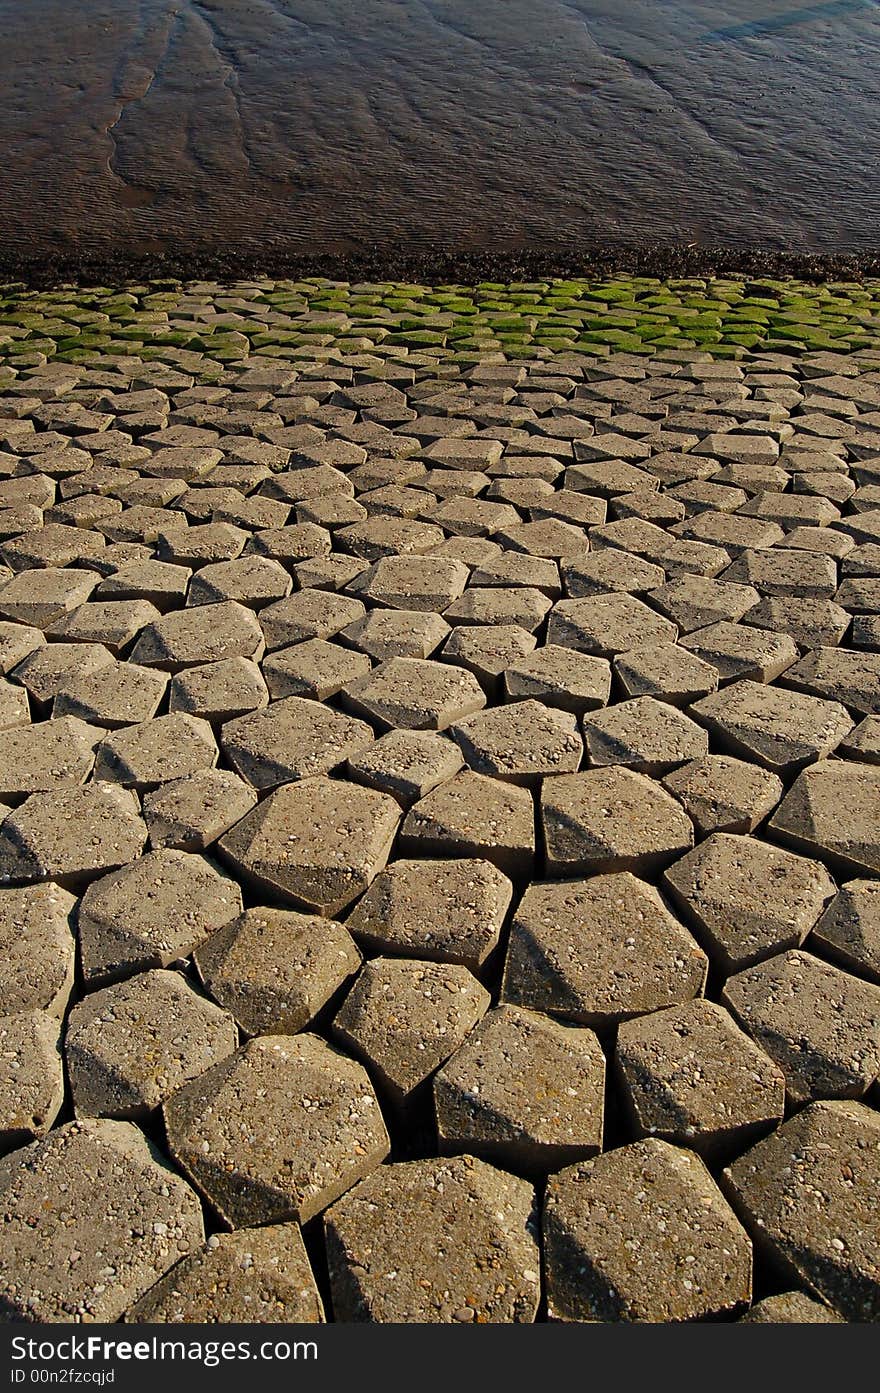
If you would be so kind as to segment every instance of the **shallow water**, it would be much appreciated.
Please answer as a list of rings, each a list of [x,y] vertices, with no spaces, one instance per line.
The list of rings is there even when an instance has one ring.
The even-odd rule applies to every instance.
[[[349,253],[403,244],[454,250],[585,249],[608,242],[721,242],[825,252],[865,250],[880,245],[880,6],[876,0],[839,0],[802,7],[780,0],[720,4],[674,0],[75,0],[0,0],[0,252],[60,257],[227,248],[240,252]]]

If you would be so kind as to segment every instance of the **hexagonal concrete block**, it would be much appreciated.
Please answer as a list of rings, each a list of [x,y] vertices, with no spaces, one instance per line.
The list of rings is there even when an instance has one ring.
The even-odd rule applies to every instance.
[[[30,654],[15,670],[13,679],[28,691],[34,714],[40,716],[48,714],[49,706],[70,681],[112,666],[114,661],[112,654],[100,644],[70,643],[53,642],[45,645]]]
[[[542,788],[540,813],[545,840],[547,869],[550,875],[572,875],[623,870],[653,871],[693,844],[693,825],[678,803],[656,783],[642,774],[616,766],[546,779]]]
[[[688,633],[680,641],[684,649],[713,669],[718,679],[725,682],[736,679],[767,683],[782,675],[797,661],[798,647],[790,634],[770,632],[766,629],[749,627],[744,623],[720,622]]]
[[[178,1091],[162,1106],[171,1154],[230,1228],[240,1228],[295,1219],[304,1224],[375,1168],[388,1154],[389,1142],[375,1095],[365,1070],[312,1034],[258,1037]]]
[[[769,829],[787,843],[823,858],[851,873],[880,874],[880,768],[850,761],[822,761],[803,771],[785,797],[768,824]]]
[[[689,759],[698,758],[708,753],[708,735],[693,720],[669,704],[645,695],[584,716],[582,722],[587,757],[591,767],[621,766],[649,775],[659,775]]]
[[[577,728],[577,718],[571,713],[555,709],[534,700],[524,700],[483,712],[456,723],[449,732],[459,746],[469,767],[479,773],[525,786],[536,786],[548,775],[577,771],[583,754],[583,743]]]
[[[95,752],[106,732],[74,717],[67,716],[56,720],[0,731],[0,798],[17,800],[29,794],[53,791],[65,785],[86,783],[95,762]]]
[[[752,760],[776,772],[793,771],[828,755],[852,729],[854,724],[843,705],[749,681],[740,681],[694,704],[690,710],[708,727],[711,734],[733,754]]]
[[[90,885],[79,905],[77,923],[82,969],[86,982],[94,984],[126,976],[150,967],[164,967],[189,955],[195,946],[242,911],[241,891],[234,880],[222,874],[205,858],[166,848],[145,855]]]
[[[674,706],[684,706],[715,691],[718,685],[718,674],[712,666],[677,643],[658,642],[641,646],[618,655],[615,659],[614,669],[626,695],[631,698],[644,697],[655,697]]]
[[[690,999],[703,993],[708,967],[706,956],[685,928],[673,917],[654,888],[627,872],[582,880],[532,884],[523,897],[511,923],[500,1000],[598,1027]]]
[[[665,641],[674,642],[678,634],[677,626],[660,615],[634,596],[620,593],[604,593],[586,598],[560,601],[553,609],[548,620],[547,642],[609,659],[619,653],[650,643]]]
[[[579,599],[614,592],[643,594],[662,585],[665,579],[664,568],[632,553],[610,548],[592,552],[588,555],[567,558],[560,567],[567,597]]]
[[[864,1095],[880,1072],[880,989],[803,952],[795,950],[770,958],[726,980],[722,997],[745,1029],[779,1065],[785,1075],[788,1096],[795,1104],[826,1097],[858,1098]]]
[[[736,971],[771,955],[801,944],[837,888],[822,865],[755,839],[716,832],[665,872],[664,886],[696,926],[707,948],[725,973]]]
[[[571,1167],[550,1179],[545,1200],[543,1223],[548,1314],[552,1318],[569,1321],[677,1322],[704,1319],[735,1311],[751,1299],[752,1247],[748,1236],[698,1156],[651,1137]]]
[[[381,663],[396,658],[427,659],[450,634],[450,627],[440,615],[409,610],[379,610],[370,612],[340,631],[339,638],[357,650]]]
[[[155,715],[164,696],[168,681],[167,674],[157,669],[144,667],[127,661],[102,664],[95,670],[73,676],[58,689],[53,706],[53,717],[74,716],[95,725],[116,729],[150,720]]]
[[[89,601],[47,627],[46,634],[52,638],[74,642],[95,642],[103,644],[117,659],[139,632],[148,624],[160,618],[160,611],[148,601],[142,599],[126,601],[116,599],[112,601]]]
[[[291,591],[291,576],[278,562],[262,556],[248,555],[234,560],[223,561],[202,567],[193,577],[189,586],[187,600],[188,607],[235,601],[253,610],[259,610],[286,597]]]
[[[707,835],[713,832],[750,833],[773,809],[784,795],[784,785],[777,775],[759,766],[726,755],[707,755],[682,765],[665,776],[662,781],[665,788],[677,797],[701,834]]]
[[[384,727],[422,730],[443,730],[456,721],[485,707],[486,698],[479,684],[469,671],[451,664],[404,658],[391,658],[364,677],[348,684],[344,690],[345,702],[356,712],[381,723]]]
[[[763,596],[832,598],[837,588],[836,566],[832,557],[815,552],[806,552],[774,546],[747,550],[737,558],[724,574],[724,579],[753,585]]]
[[[408,856],[477,857],[490,861],[507,875],[519,876],[531,872],[535,854],[535,822],[532,798],[528,790],[470,771],[464,771],[434,790],[410,808],[401,828],[400,850]]]
[[[477,974],[497,945],[514,890],[508,878],[492,863],[476,858],[451,860],[398,860],[382,871],[348,917],[347,929],[368,948],[396,955],[458,963]]]
[[[877,1194],[880,1183],[880,1115],[857,1102],[836,1101],[811,1103],[731,1165],[724,1177],[730,1195],[753,1234],[760,1250],[850,1322],[876,1322],[880,1317],[880,1277],[878,1273]]]
[[[102,741],[97,750],[94,778],[145,792],[171,779],[183,778],[200,770],[212,768],[216,763],[219,752],[209,723],[180,711],[113,732]]]
[[[499,624],[490,626],[464,625],[455,628],[443,646],[442,653],[444,660],[456,662],[473,673],[487,692],[494,693],[498,689],[500,676],[515,661],[533,652],[537,645],[536,637],[516,624]]]
[[[0,890],[0,1014],[39,1010],[58,1016],[63,1014],[74,980],[75,941],[72,930],[72,916],[76,903],[75,897],[55,884],[51,883]]]
[[[230,771],[212,768],[201,770],[189,776],[162,784],[143,797],[143,814],[148,828],[151,848],[155,850],[165,847],[191,852],[203,850],[244,817],[257,803],[255,790]]]
[[[314,589],[305,589],[261,611],[260,622],[267,650],[272,650],[315,638],[328,639],[364,617],[366,608],[359,600]]]
[[[490,1005],[490,995],[466,968],[456,964],[410,959],[377,958],[366,964],[333,1021],[332,1033],[346,1049],[363,1059],[395,1104],[400,1104],[434,1072],[462,1042]]]
[[[698,999],[620,1024],[615,1060],[626,1103],[639,1137],[653,1135],[692,1148],[708,1158],[739,1149],[776,1124],[783,1116],[785,1101],[785,1078],[774,1061],[738,1029],[728,1012],[714,1002]]]
[[[462,562],[439,556],[386,556],[352,579],[347,588],[349,592],[385,607],[439,614],[461,595],[468,580],[468,569]]]
[[[302,908],[328,916],[336,915],[363,893],[386,863],[402,812],[395,799],[341,780],[317,777],[279,787],[220,839],[219,848],[226,859],[248,880],[269,889]]]
[[[140,1324],[319,1323],[324,1321],[323,1305],[297,1223],[288,1223],[211,1235],[205,1247],[185,1258],[128,1310],[126,1320]]]
[[[181,711],[214,723],[225,722],[265,707],[269,701],[269,692],[259,667],[250,658],[234,657],[212,663],[188,668],[175,675],[170,684],[169,697],[169,714]]]
[[[736,622],[754,605],[759,604],[760,596],[753,587],[705,577],[691,575],[668,582],[649,593],[651,602],[662,614],[677,624],[682,635],[724,621]]]
[[[795,667],[790,667],[785,675],[785,685],[799,691],[841,702],[859,714],[880,714],[880,653],[852,651],[842,647],[820,647],[806,654]],[[872,646],[868,641],[863,647]]]
[[[0,589],[0,614],[5,618],[41,629],[86,601],[100,578],[96,572],[61,565],[62,567],[47,566],[36,570],[29,569],[14,576]]]
[[[842,886],[837,896],[828,906],[814,927],[812,941],[849,969],[880,983],[880,882],[873,880],[854,880]]]
[[[235,601],[228,601],[213,605],[203,605],[193,608],[171,611],[142,630],[131,654],[133,661],[147,666],[158,667],[170,672],[176,672],[188,666],[208,663],[235,656],[259,659],[262,655],[264,643],[261,627],[252,611]]]
[[[90,1119],[58,1127],[44,1139],[5,1158],[0,1165],[0,1196],[6,1221],[0,1230],[0,1309],[6,1320],[47,1323],[113,1322],[182,1257],[205,1242],[200,1199],[132,1123]],[[106,1268],[112,1259],[112,1281]]]
[[[233,1017],[194,992],[178,972],[151,970],[88,995],[70,1011],[63,1048],[77,1117],[98,1116],[135,1120],[144,1118],[172,1092],[238,1047],[238,1037]]]
[[[548,1017],[505,1004],[489,1012],[434,1078],[433,1091],[439,1143],[444,1152],[469,1152],[517,1170],[545,1173],[597,1153],[602,1147],[604,1105],[605,1059],[596,1036],[590,1030],[564,1025]]]
[[[247,908],[242,915],[217,931],[194,951],[194,961],[201,979],[211,996],[234,1015],[241,1028],[249,1035],[292,1034],[306,1027],[359,967],[362,959],[346,927],[331,920],[268,907]]]
[[[831,1323],[841,1323],[841,1318],[823,1304],[808,1297],[805,1293],[798,1291],[791,1291],[768,1297],[754,1304],[744,1316],[740,1317],[740,1323],[794,1324]]]
[[[391,730],[348,761],[348,771],[355,780],[392,796],[406,809],[436,787],[452,778],[461,768],[464,762],[461,752],[452,741],[444,736],[429,732],[406,730]]]
[[[489,626],[515,624],[531,634],[538,630],[552,605],[551,599],[535,587],[513,586],[509,587],[470,587],[451,605],[444,610],[444,619],[452,625],[484,625]]]
[[[538,1249],[532,1226],[533,1191],[531,1185],[470,1156],[445,1160],[429,1159],[382,1167],[329,1210],[324,1221],[334,1315],[340,1322],[517,1323],[534,1321],[540,1294]]]
[[[545,705],[578,714],[603,706],[608,702],[611,686],[611,668],[606,660],[553,644],[545,644],[533,653],[514,660],[505,670],[503,676],[505,693],[508,700],[535,699]]]
[[[70,788],[51,793],[34,794],[5,818],[0,829],[0,883],[55,880],[65,885],[77,884],[135,859],[147,838],[136,795],[118,785],[96,782],[81,788]]]
[[[332,697],[349,683],[363,677],[370,672],[372,666],[368,654],[355,652],[321,639],[312,639],[275,651],[266,657],[261,665],[263,676],[273,699],[295,696],[324,701]]]
[[[0,1146],[4,1150],[22,1146],[47,1132],[54,1123],[64,1101],[64,1077],[59,1043],[60,1023],[56,1017],[38,1009],[0,1015]]]
[[[280,784],[328,772],[370,746],[374,739],[373,729],[365,722],[345,716],[320,703],[297,697],[290,697],[272,703],[266,710],[252,713],[226,723],[221,731],[221,745],[226,758],[237,772],[259,790],[271,789]]]

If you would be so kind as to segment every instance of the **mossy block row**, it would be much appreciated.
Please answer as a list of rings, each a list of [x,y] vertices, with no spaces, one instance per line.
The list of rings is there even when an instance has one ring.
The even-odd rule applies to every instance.
[[[783,351],[873,349],[880,340],[880,281],[819,286],[767,278],[657,278],[619,276],[596,279],[425,286],[390,282],[341,282],[318,277],[302,281],[257,280],[224,287],[208,282],[157,281],[120,288],[62,286],[50,292],[32,292],[17,283],[0,287],[0,362],[21,366],[85,352],[146,356],[149,350],[191,352],[212,354],[217,362],[235,361],[250,351],[272,356],[333,352],[428,352],[442,356],[466,347],[477,353],[533,351],[543,355],[576,347],[578,351],[662,351],[670,346],[695,344],[719,354],[776,347]],[[217,319],[204,321],[201,306],[217,311]]]

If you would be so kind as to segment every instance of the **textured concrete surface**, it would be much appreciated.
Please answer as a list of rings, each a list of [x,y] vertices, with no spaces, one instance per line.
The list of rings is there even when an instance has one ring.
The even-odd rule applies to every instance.
[[[0,331],[0,1314],[31,1319],[576,1320],[877,1320],[880,826],[880,350],[848,340],[846,353],[806,344],[634,345],[533,333],[529,344],[481,338],[450,289],[435,332],[403,306],[391,331],[377,310],[384,288],[261,283],[84,293],[76,332],[76,292],[59,291]],[[552,292],[495,287],[499,333],[507,296]],[[740,299],[771,300],[773,286],[740,286]],[[99,1196],[100,1262],[91,1229]]]

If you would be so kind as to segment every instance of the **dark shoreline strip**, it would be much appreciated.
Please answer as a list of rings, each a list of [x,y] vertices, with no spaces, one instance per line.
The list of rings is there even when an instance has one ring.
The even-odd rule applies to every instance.
[[[740,276],[792,278],[808,282],[856,281],[880,275],[880,249],[834,254],[740,246],[679,244],[602,244],[588,250],[569,248],[469,251],[399,245],[367,247],[355,251],[305,255],[279,249],[190,247],[164,253],[140,255],[123,251],[47,253],[37,255],[0,242],[0,282],[19,283],[24,287],[49,288],[62,284],[103,285],[161,279],[186,280],[204,279],[225,280],[266,277],[297,280],[318,276],[347,281],[373,280],[436,284],[545,279],[549,277],[593,278],[621,273],[665,279],[672,277]]]

